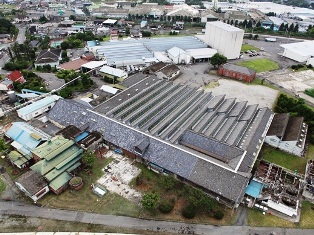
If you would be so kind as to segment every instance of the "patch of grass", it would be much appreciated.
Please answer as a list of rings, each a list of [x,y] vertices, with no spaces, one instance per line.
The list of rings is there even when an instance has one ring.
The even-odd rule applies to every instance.
[[[251,50],[260,51],[260,49],[254,46],[247,44],[243,44],[241,47],[241,51],[244,52],[248,50]]]
[[[275,70],[279,69],[279,65],[276,62],[269,59],[264,58],[261,58],[252,60],[246,61],[244,61],[236,63],[237,64],[254,70],[257,72],[263,72],[268,71]]]
[[[306,201],[303,201],[302,204],[301,214],[300,223],[300,227],[304,228],[313,229],[314,227],[314,220],[313,222],[314,214],[314,204]]]
[[[314,97],[314,88],[310,88],[312,89],[307,89],[303,92],[306,94],[312,97]]]
[[[273,215],[266,213],[268,214],[263,215],[262,211],[255,209],[248,209],[248,225],[256,227],[277,227],[294,228],[297,226],[292,222],[285,220],[277,216]]]
[[[269,146],[263,146],[261,153],[262,159],[273,163],[279,165],[292,171],[297,170],[298,173],[304,174],[306,166],[307,160],[309,159],[295,156],[282,151],[281,151]]]
[[[93,212],[103,214],[124,215],[124,216],[139,217],[140,213],[140,209],[137,204],[131,202],[125,198],[115,193],[106,192],[108,193],[105,196],[100,199],[98,199],[97,203],[94,204]]]
[[[212,81],[214,82],[210,82],[204,86],[204,89],[210,88],[214,88],[218,86],[219,86],[219,82],[217,81]]]
[[[4,192],[6,187],[5,183],[0,177],[0,193]]]

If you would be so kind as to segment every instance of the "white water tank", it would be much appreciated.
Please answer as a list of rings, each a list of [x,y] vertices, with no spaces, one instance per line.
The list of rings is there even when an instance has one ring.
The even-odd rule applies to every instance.
[[[9,100],[12,104],[13,103],[17,101],[17,97],[15,91],[9,91],[7,92],[9,99]]]

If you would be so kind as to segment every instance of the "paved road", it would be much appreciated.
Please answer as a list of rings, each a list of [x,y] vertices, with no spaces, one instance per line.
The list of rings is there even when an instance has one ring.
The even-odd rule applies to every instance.
[[[264,235],[268,235],[273,232],[277,235],[314,235],[314,230],[283,229],[281,228],[255,228],[247,226],[226,226],[218,227],[210,225],[197,224],[193,224],[174,222],[161,221],[147,220],[121,216],[108,215],[104,215],[92,213],[73,211],[54,209],[39,207],[18,202],[12,202],[0,201],[0,214],[25,216],[68,221],[73,221],[86,223],[97,224],[115,227],[121,227],[142,230],[179,233],[186,234],[198,234],[221,235],[233,234],[236,235]]]
[[[26,28],[24,27],[20,27],[19,25],[19,31],[16,41],[17,42],[20,44],[23,44],[26,39],[25,34]]]

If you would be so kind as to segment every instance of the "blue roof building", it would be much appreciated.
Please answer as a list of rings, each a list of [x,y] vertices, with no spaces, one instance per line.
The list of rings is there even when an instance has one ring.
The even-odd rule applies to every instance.
[[[45,141],[51,138],[51,136],[32,126],[24,122],[14,122],[9,128],[6,132],[5,135],[14,141],[10,144],[17,150],[9,153],[9,157],[12,163],[18,167],[23,168],[28,165],[32,157],[31,151],[41,144]]]

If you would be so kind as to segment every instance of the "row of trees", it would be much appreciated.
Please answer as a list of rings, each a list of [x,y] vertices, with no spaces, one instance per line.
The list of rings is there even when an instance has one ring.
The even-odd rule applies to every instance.
[[[194,218],[198,214],[205,214],[209,216],[213,217],[219,220],[224,217],[224,213],[220,210],[216,208],[216,202],[202,191],[187,185],[183,185],[182,194],[185,198],[185,205],[181,211],[182,215],[187,218]],[[162,213],[167,214],[171,212],[175,207],[176,199],[175,197],[162,197],[156,192],[145,193],[141,201],[143,208],[155,214],[158,209]],[[164,187],[165,190],[169,191],[175,187],[176,182],[172,177],[168,176],[161,176],[161,181],[159,182],[159,186]]]
[[[91,31],[87,31],[85,32],[80,32],[74,35],[68,36],[65,41],[61,43],[61,49],[64,50],[76,48],[82,48],[85,41],[89,41],[96,40],[102,41],[103,39],[103,37],[98,37],[94,35]]]
[[[78,73],[72,70],[61,70],[56,73],[57,78],[63,79],[67,83],[73,81],[73,82],[66,87],[61,90],[60,89],[59,95],[64,98],[71,98],[73,94],[74,91],[80,91],[85,90],[89,88],[94,85],[94,83],[92,79],[90,79],[89,75],[82,73]],[[79,75],[80,77],[81,78],[75,80]]]

